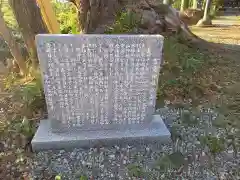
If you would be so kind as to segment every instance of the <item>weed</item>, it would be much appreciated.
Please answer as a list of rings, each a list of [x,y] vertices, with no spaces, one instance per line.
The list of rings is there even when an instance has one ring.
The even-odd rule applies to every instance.
[[[6,90],[12,90],[12,89],[14,85],[14,83],[16,83],[18,76],[18,74],[13,72],[9,73],[8,75],[4,80],[5,91]]]
[[[130,33],[134,32],[134,31],[138,26],[140,23],[140,19],[137,14],[131,11],[127,11],[127,12],[124,11],[119,13],[116,16],[116,20],[112,27],[109,27],[107,31],[104,33],[109,34],[115,34]]]
[[[12,10],[8,2],[6,1],[8,0],[2,0],[4,1],[0,2],[1,9],[4,15],[4,18],[9,28],[13,29],[14,30],[18,30],[18,24],[15,18],[14,17],[13,11]]]
[[[209,149],[209,150],[214,157],[219,153],[223,151],[225,147],[224,142],[225,144],[225,139],[220,137],[220,138],[210,135],[206,135],[208,136],[201,136],[200,138],[200,142],[203,146],[207,146]]]
[[[198,74],[202,71],[205,66],[206,68],[209,57],[205,54],[193,47],[187,42],[182,43],[177,36],[165,37],[163,52],[164,52],[162,68],[160,73],[159,84],[157,94],[158,99],[165,99],[169,97],[176,96],[176,98],[181,97],[190,99],[194,99],[198,96],[202,96],[207,89],[201,82],[202,80]]]
[[[22,117],[26,116],[27,118],[31,118],[33,117],[35,113],[43,112],[46,108],[44,94],[43,90],[41,77],[39,73],[35,73],[34,76],[36,77],[31,77],[29,82],[25,79],[18,78],[15,74],[11,73],[5,80],[5,89],[9,91],[13,94],[13,98],[16,103],[17,104],[21,103],[21,111]]]
[[[131,177],[139,177],[139,178],[144,176],[144,173],[142,167],[139,166],[134,164],[131,164],[127,166],[128,172]]]
[[[223,128],[227,127],[229,120],[223,115],[218,115],[217,119],[213,121],[213,126],[220,128]]]
[[[78,24],[78,15],[76,7],[73,4],[65,2],[66,3],[59,2],[57,1],[53,1],[53,3],[56,15],[58,20],[60,24],[60,29],[62,34],[79,34],[80,32]]]
[[[80,177],[80,180],[88,180],[87,176],[83,175]]]
[[[165,38],[164,47],[164,60],[167,61],[168,61],[168,65],[172,65],[169,63],[175,63],[175,66],[174,66],[170,68],[175,68],[179,70],[181,72],[191,72],[195,71],[199,68],[200,68],[206,58],[204,54],[200,52],[196,49],[192,47],[189,47],[187,42],[183,42],[183,43],[180,42],[178,37],[177,36],[175,37]]]
[[[186,110],[182,112],[181,117],[180,117],[182,122],[184,125],[189,127],[190,126],[196,126],[198,123],[198,121],[196,117],[194,116],[193,116],[192,112],[191,112],[187,110]]]
[[[33,137],[34,134],[36,130],[32,123],[31,123],[25,116],[21,122],[15,122],[14,127],[14,128],[17,132],[22,134],[26,137],[29,138]]]
[[[55,175],[55,180],[61,180],[61,178],[62,180],[61,175],[57,175],[56,177]]]
[[[177,169],[181,167],[183,165],[184,161],[184,157],[181,152],[175,152],[169,155],[165,155],[156,161],[155,169],[156,169],[161,172],[166,172],[170,170],[171,169]]]
[[[181,5],[181,0],[175,0],[172,5],[173,8],[180,9]]]
[[[42,88],[39,82],[37,81],[34,82],[26,84],[28,85],[23,86],[19,94],[22,98],[24,104],[23,108],[25,113],[26,111],[28,116],[29,115],[33,112],[37,112],[39,109],[43,109],[45,100],[44,99]]]

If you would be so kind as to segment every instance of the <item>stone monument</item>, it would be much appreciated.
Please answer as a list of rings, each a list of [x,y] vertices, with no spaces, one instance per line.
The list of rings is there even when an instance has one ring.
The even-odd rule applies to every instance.
[[[36,41],[43,81],[44,89],[48,112],[48,120],[42,120],[32,142],[33,151],[52,149],[64,149],[78,147],[90,147],[120,143],[127,143],[136,142],[139,140],[146,142],[151,141],[168,142],[170,138],[170,134],[160,116],[154,114],[155,110],[156,92],[162,56],[163,37],[160,35],[55,35],[36,35]]]

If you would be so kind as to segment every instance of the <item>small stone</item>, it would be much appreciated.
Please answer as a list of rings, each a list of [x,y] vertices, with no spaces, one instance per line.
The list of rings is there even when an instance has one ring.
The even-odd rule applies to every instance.
[[[119,146],[115,146],[115,149],[118,150],[121,148]]]
[[[92,166],[92,163],[91,162],[87,162],[86,165],[90,167]]]
[[[150,144],[152,145],[138,145],[130,147],[127,143],[124,149],[114,145],[112,148],[105,148],[103,152],[95,153],[93,148],[93,154],[89,154],[89,150],[74,150],[76,157],[73,152],[65,153],[64,156],[61,154],[53,152],[45,152],[39,153],[37,159],[42,162],[37,163],[33,162],[35,168],[33,177],[35,176],[41,179],[45,179],[42,177],[43,171],[36,172],[39,167],[44,166],[44,170],[53,175],[55,169],[64,173],[64,179],[74,179],[75,176],[70,174],[77,174],[75,169],[78,168],[80,172],[84,172],[88,178],[91,176],[93,172],[96,179],[113,179],[116,175],[116,171],[120,170],[116,176],[120,179],[130,179],[129,175],[127,174],[126,165],[135,163],[144,168],[144,171],[148,172],[152,172],[157,175],[157,171],[151,170],[156,160],[166,154],[171,154],[173,150],[172,144],[162,145]],[[213,174],[208,172],[208,150],[202,154],[204,157],[200,156],[201,152],[198,145],[201,142],[196,139],[202,134],[205,135],[206,130],[204,124],[195,128],[187,127],[183,129],[179,126],[178,128],[181,133],[183,143],[179,143],[180,148],[185,152],[186,150],[186,156],[185,160],[188,167],[185,173],[183,173],[182,177],[188,176],[191,179],[206,179],[206,180],[214,178]],[[224,177],[224,172],[237,170],[239,161],[240,160],[232,158],[229,154],[234,153],[230,146],[225,151],[216,157],[216,167],[220,173],[221,177]],[[166,179],[166,173],[160,174],[160,179]],[[66,166],[62,161],[65,162],[64,159],[68,160],[69,167],[64,167]],[[92,165],[92,168],[85,168],[82,164]],[[224,133],[217,129],[221,138]],[[178,123],[178,120],[175,120],[169,124]],[[97,173],[95,173],[94,167],[98,167]],[[59,162],[55,163],[58,158],[63,160]],[[116,150],[119,150],[119,155],[116,155]],[[68,156],[74,156],[70,161]],[[150,152],[148,156],[145,156],[146,152]],[[170,169],[169,173],[176,172]],[[212,134],[216,137],[216,132]],[[115,157],[116,161],[111,159]],[[92,162],[92,164],[86,163],[87,162]],[[239,179],[237,176],[233,178]],[[42,161],[49,161],[47,163]],[[127,150],[129,153],[127,156]]]
[[[150,150],[150,148],[148,147],[146,147],[146,151],[149,152]]]
[[[76,156],[76,152],[74,150],[72,153],[71,151],[70,157],[72,158]]]
[[[98,152],[98,149],[96,148],[95,147],[93,151],[96,153]]]
[[[20,167],[19,169],[19,173],[20,171],[21,173],[25,171],[25,168],[24,167]]]
[[[111,159],[115,159],[115,155],[114,154],[110,154],[112,155],[109,155],[110,160]]]
[[[9,169],[13,166],[9,163],[7,163],[6,168]]]
[[[17,168],[14,166],[12,166],[11,169],[11,171],[16,171]]]
[[[65,157],[63,161],[64,164],[68,164],[68,161]]]

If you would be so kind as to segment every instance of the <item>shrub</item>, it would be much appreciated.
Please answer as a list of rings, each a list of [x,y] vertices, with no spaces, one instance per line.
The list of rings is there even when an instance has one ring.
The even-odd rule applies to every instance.
[[[58,20],[60,24],[60,29],[62,34],[78,34],[80,31],[78,21],[78,15],[76,7],[71,3],[67,2],[62,2],[55,0],[53,2],[53,6]]]
[[[116,19],[114,24],[110,27],[108,29],[105,33],[108,34],[115,34],[130,33],[134,32],[134,31],[138,26],[140,23],[140,19],[137,14],[131,11],[122,11],[116,15]]]

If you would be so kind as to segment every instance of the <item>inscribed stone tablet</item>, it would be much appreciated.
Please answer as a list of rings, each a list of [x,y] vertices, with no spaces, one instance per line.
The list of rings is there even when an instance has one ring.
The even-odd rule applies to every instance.
[[[49,118],[53,121],[52,128],[58,130],[74,127],[85,129],[110,128],[128,126],[143,125],[151,120],[155,108],[156,90],[158,79],[162,55],[163,38],[159,35],[38,35],[36,39],[41,70],[43,77],[44,88]]]

